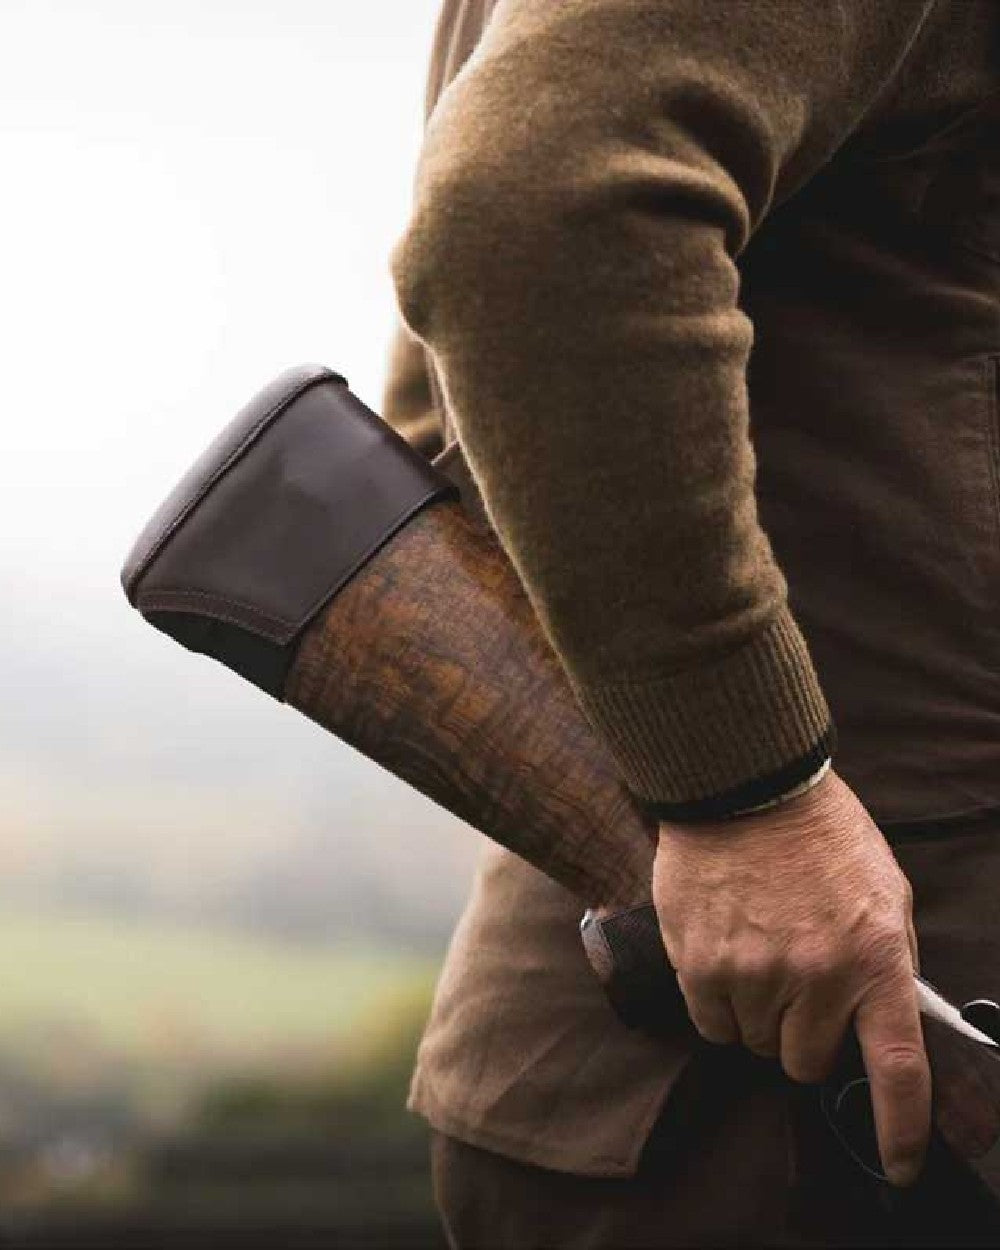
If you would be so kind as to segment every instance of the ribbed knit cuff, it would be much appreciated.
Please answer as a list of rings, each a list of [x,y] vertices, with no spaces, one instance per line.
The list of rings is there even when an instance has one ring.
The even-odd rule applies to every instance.
[[[655,678],[576,686],[576,695],[586,716],[613,752],[626,784],[654,818],[665,821],[715,820],[781,795],[812,775],[836,749],[836,731],[804,639],[787,605],[783,607],[747,644],[711,662]]]

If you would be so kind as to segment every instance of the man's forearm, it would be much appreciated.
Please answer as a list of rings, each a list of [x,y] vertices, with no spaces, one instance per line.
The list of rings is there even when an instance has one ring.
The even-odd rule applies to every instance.
[[[403,315],[431,350],[444,395],[494,524],[592,725],[609,744],[629,785],[662,819],[707,819],[763,803],[810,778],[835,750],[835,729],[805,641],[787,605],[787,585],[757,518],[745,373],[753,329],[739,308],[736,257],[770,207],[830,157],[884,86],[930,6],[853,1],[834,9],[794,0],[731,7],[659,0],[515,0],[498,7],[478,52],[441,99],[428,124],[411,224],[393,259]]]
[[[398,326],[393,337],[383,404],[383,418],[413,446],[423,454],[432,458],[441,448],[441,418],[436,406],[426,365],[423,347],[403,327]],[[733,816],[747,815],[776,806],[810,789],[822,779],[832,762],[829,756],[811,777],[764,803],[734,811]]]

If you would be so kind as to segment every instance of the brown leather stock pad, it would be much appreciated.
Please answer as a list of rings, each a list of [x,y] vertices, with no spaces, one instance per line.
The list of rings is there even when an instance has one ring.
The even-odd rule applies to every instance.
[[[305,365],[286,371],[257,394],[215,440],[159,508],[134,545],[121,577],[129,599],[150,622],[188,647],[213,656],[279,699],[296,640],[313,616],[417,510],[434,500],[457,497],[457,489],[349,391],[342,377],[319,365]]]

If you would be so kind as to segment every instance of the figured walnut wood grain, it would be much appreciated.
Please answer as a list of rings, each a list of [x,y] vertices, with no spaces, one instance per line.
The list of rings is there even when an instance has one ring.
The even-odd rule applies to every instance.
[[[285,688],[286,700],[325,728],[575,893],[589,906],[631,904],[649,897],[653,830],[617,778],[613,762],[585,720],[501,544],[454,501],[426,507],[399,532],[328,605],[304,635]]]

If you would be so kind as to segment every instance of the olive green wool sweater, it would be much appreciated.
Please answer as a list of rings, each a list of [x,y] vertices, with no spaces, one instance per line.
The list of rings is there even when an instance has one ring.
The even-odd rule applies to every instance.
[[[426,128],[411,220],[393,255],[393,275],[405,323],[426,345],[448,411],[494,524],[590,722],[613,750],[627,784],[663,818],[704,819],[759,803],[804,781],[835,751],[835,729],[805,641],[788,606],[786,581],[758,519],[746,375],[754,328],[739,306],[739,255],[761,222],[874,119],[936,5],[930,0],[500,0],[473,56],[439,99]]]

